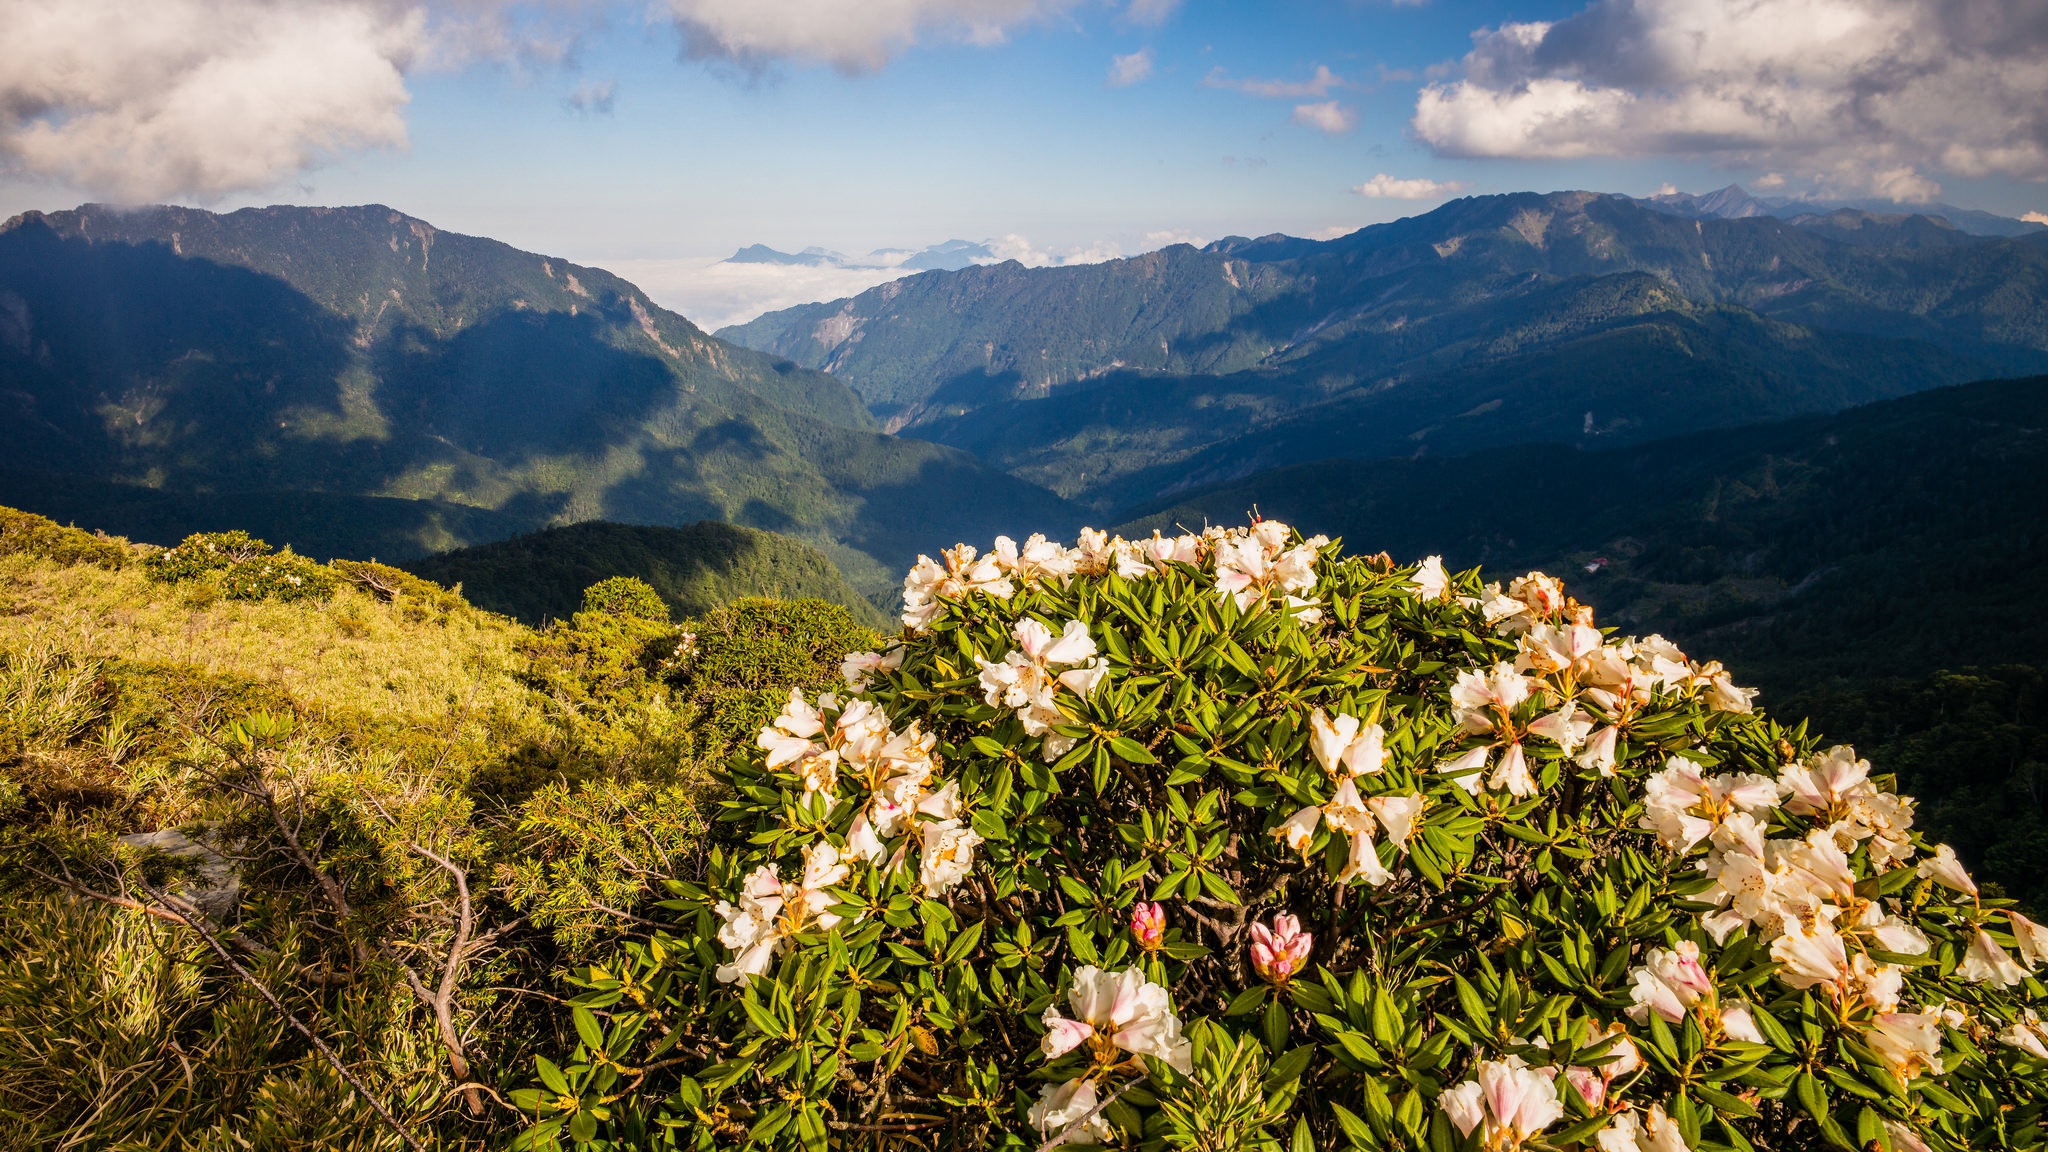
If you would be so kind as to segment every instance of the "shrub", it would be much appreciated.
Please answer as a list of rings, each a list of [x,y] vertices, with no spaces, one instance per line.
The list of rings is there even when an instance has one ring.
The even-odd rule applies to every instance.
[[[270,554],[271,548],[266,542],[250,537],[245,531],[233,530],[227,532],[190,534],[179,545],[148,555],[142,562],[146,572],[155,579],[168,583],[178,583],[214,572],[221,572],[248,561]]]
[[[721,763],[734,751],[751,747],[756,732],[776,715],[792,686],[815,692],[837,684],[847,654],[875,647],[880,639],[841,605],[814,599],[782,600],[745,597],[687,622],[675,650],[667,655],[664,671],[679,698],[693,707],[702,729],[699,756],[708,763]]]
[[[587,587],[583,593],[582,611],[607,615],[668,622],[671,616],[669,607],[649,584],[635,576],[614,576]]]
[[[341,582],[333,570],[313,560],[296,555],[288,549],[275,554],[254,557],[239,562],[226,569],[221,579],[224,595],[227,599],[256,601],[273,599],[281,601],[327,600]]]
[[[0,506],[0,556],[25,555],[43,558],[64,565],[86,564],[116,570],[125,566],[129,558],[129,549],[125,541],[59,525],[45,517]]]
[[[1037,1148],[1044,1144],[1229,1149],[1921,1149],[2043,1146],[2048,1030],[2035,1015],[2048,930],[1978,892],[1951,852],[1912,831],[1913,806],[1864,762],[1761,715],[1718,665],[1693,663],[1665,640],[1611,637],[1548,576],[1481,587],[1477,576],[1356,558],[1268,523],[1176,539],[958,548],[911,571],[899,643],[846,661],[848,692],[792,693],[751,760],[735,759],[722,812],[740,847],[709,851],[701,882],[674,883],[673,926],[581,970],[572,1020],[581,1043],[513,1099],[536,1117],[525,1147]]]

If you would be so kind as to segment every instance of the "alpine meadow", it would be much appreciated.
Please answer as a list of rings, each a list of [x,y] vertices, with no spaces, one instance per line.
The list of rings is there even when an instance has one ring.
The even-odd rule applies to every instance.
[[[2048,1152],[2048,339],[2048,23],[2037,0],[1313,0],[1271,7],[1190,0],[0,0],[0,1148],[69,1152]]]

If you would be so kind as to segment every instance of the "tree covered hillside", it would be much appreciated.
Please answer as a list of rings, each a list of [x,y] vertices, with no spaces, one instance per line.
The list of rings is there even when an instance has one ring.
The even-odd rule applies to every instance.
[[[1126,531],[1234,520],[1250,509],[1402,554],[1442,554],[1447,562],[1507,574],[1538,566],[1566,572],[1617,622],[1707,648],[1775,696],[1798,687],[1939,667],[2031,660],[2048,648],[2048,624],[2024,608],[2048,574],[2048,376],[1950,387],[1845,411],[1600,451],[1536,443],[1453,458],[1327,460],[1270,471],[1161,502],[1133,520]]]
[[[250,209],[225,215],[169,207],[124,212],[92,205],[73,212],[22,215],[0,229],[0,449],[11,471],[37,474],[15,487],[64,504],[66,485],[131,484],[184,496],[312,491],[334,496],[426,500],[487,510],[528,529],[592,518],[677,525],[712,518],[797,534],[820,544],[870,592],[921,551],[1000,524],[1064,529],[1068,514],[1057,498],[989,470],[958,451],[878,434],[857,400],[834,378],[713,339],[610,274],[448,232],[383,207]],[[422,517],[411,554],[482,540],[457,518]],[[357,538],[335,535],[337,552],[360,555],[390,536],[387,516]],[[921,493],[916,516],[901,513],[904,494]]]
[[[694,616],[742,596],[770,595],[786,599],[816,599],[838,604],[864,624],[880,626],[885,620],[818,551],[789,538],[715,521],[703,521],[685,528],[586,522],[427,557],[403,565],[410,571],[445,585],[459,585],[470,602],[535,625],[550,619],[567,619],[581,606],[584,589],[608,577],[629,576],[646,582],[677,616]]]

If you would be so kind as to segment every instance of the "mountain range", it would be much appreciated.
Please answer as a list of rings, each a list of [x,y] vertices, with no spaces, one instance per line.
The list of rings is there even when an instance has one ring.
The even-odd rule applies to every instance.
[[[71,212],[23,214],[0,228],[0,488],[22,505],[116,504],[168,536],[212,526],[272,530],[238,511],[317,506],[327,551],[395,560],[545,526],[598,518],[678,526],[709,518],[788,533],[820,545],[863,591],[883,598],[918,552],[1007,530],[1070,530],[1071,510],[1057,498],[950,448],[884,434],[838,378],[713,338],[615,275],[448,231],[385,207],[248,209],[224,215],[179,207],[123,211],[91,204]]]
[[[1663,193],[1644,198],[1643,202],[1679,215],[1730,219],[1769,215],[1785,219],[1827,214],[1840,209],[1895,215],[1923,215],[1942,219],[1962,232],[1983,236],[2021,236],[2048,230],[2048,225],[2035,220],[2017,219],[1943,203],[1913,204],[1881,199],[1841,200],[1817,200],[1793,197],[1756,197],[1739,185],[1731,185],[1705,194]]]
[[[1977,237],[1935,217],[1843,210],[1798,216],[1691,217],[1626,197],[1570,192],[1476,197],[1330,241],[1237,237],[1093,265],[1030,269],[1013,262],[902,278],[846,299],[774,312],[719,335],[842,378],[886,427],[952,444],[1103,514],[1303,459],[1453,454],[1529,441],[1611,445],[1854,405],[1948,383],[2048,370],[2048,231],[2013,237]]]

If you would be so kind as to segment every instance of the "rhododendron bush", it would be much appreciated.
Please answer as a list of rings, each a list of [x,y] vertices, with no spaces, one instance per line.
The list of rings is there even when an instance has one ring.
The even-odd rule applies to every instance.
[[[1513,1149],[1946,1149],[2044,1146],[2048,1027],[2037,1014],[2048,930],[1979,891],[1952,853],[1915,833],[1913,804],[1848,748],[1826,748],[1753,710],[1752,694],[1660,638],[1618,637],[1545,575],[1482,587],[1477,574],[1356,557],[1270,521],[1194,536],[957,548],[909,573],[901,637],[887,649],[848,658],[844,692],[797,693],[728,776],[724,845],[708,853],[700,883],[675,882],[669,925],[582,973],[573,1016],[583,1043],[516,1100],[537,1118],[528,1146],[855,1148]]]

